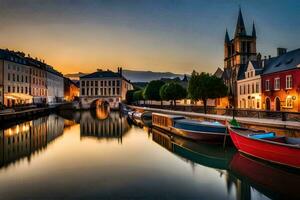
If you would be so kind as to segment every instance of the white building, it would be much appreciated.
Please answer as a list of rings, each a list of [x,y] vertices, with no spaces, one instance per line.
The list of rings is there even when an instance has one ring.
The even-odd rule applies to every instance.
[[[249,61],[243,78],[237,81],[238,96],[238,108],[245,109],[261,109],[262,107],[261,92],[261,74],[263,70],[262,66],[260,66],[259,62],[253,61]]]
[[[118,68],[118,72],[113,72],[109,70],[105,71],[99,70],[96,72],[80,77],[80,96],[83,108],[87,108],[91,106],[91,102],[100,99],[107,101],[111,107],[117,107],[121,101],[125,100],[127,91],[133,89],[133,85],[127,79],[123,77],[121,68]]]
[[[62,102],[64,97],[64,80],[63,75],[55,70],[50,66],[46,66],[47,75],[46,73],[47,81],[47,101],[46,99],[47,104],[51,104],[59,102]]]
[[[30,71],[31,67],[28,64],[27,60],[24,58],[22,53],[17,53],[6,50],[0,50],[0,93],[1,98],[0,102],[6,106],[10,106],[22,104],[28,104],[32,103],[32,97],[30,94]]]
[[[64,94],[64,83],[62,74],[61,74],[43,62],[29,57],[26,57],[24,53],[7,50],[0,49],[0,103],[6,106],[11,107],[19,105],[30,104],[45,103],[51,104],[51,103],[63,100]]]

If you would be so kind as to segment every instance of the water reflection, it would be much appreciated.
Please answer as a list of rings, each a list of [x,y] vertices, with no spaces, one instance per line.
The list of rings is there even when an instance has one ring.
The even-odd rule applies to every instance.
[[[25,198],[46,199],[115,199],[239,199],[293,199],[298,198],[297,188],[300,183],[300,175],[299,171],[287,169],[246,157],[237,152],[232,146],[221,147],[223,146],[200,143],[196,143],[155,129],[139,128],[135,126],[130,127],[125,117],[116,112],[109,112],[103,108],[95,111],[71,112],[60,114],[63,118],[53,114],[0,130],[0,168],[6,170],[0,170],[0,192],[2,199],[21,199]],[[28,159],[27,163],[19,161]],[[120,142],[107,142],[105,141],[116,141]],[[17,165],[10,165],[17,162]]]
[[[123,137],[128,131],[130,127],[127,121],[126,117],[122,116],[119,112],[109,112],[108,108],[103,107],[98,109],[90,111],[86,111],[81,113],[80,122],[80,134],[82,138],[87,137],[93,137],[99,139],[105,139],[107,140],[116,139],[119,141],[118,142],[122,143],[122,139]]]
[[[231,159],[235,153],[235,149],[227,146],[224,149],[223,146],[213,144],[201,143],[201,144],[182,138],[174,136],[156,129],[152,130],[153,137],[152,135],[153,140],[159,144],[173,153],[185,159],[185,160],[200,164],[203,166],[219,169],[227,169]]]
[[[32,154],[37,153],[45,148],[47,144],[51,142],[64,133],[64,119],[54,114],[51,115],[47,116],[36,119],[18,124],[0,131],[1,136],[0,147],[1,151],[0,160],[0,166],[6,166],[19,160],[23,158],[30,160]]]
[[[297,171],[283,167],[276,166],[271,164],[256,160],[242,154],[236,153],[232,160],[230,164],[230,168],[229,173],[238,180],[237,183],[238,183],[237,188],[240,194],[243,199],[250,199],[251,195],[251,191],[250,188],[254,188],[262,194],[272,199],[299,199],[299,194],[297,188],[300,183],[300,175],[299,171]]]

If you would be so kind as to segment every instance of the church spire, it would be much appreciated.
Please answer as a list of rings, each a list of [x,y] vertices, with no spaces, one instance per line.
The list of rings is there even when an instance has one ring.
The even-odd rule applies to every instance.
[[[235,36],[237,36],[246,35],[246,31],[243,18],[241,10],[241,8],[239,8],[239,13],[237,23],[235,32]]]
[[[256,33],[255,24],[253,20],[252,34],[252,37],[256,38]]]
[[[230,42],[230,41],[229,37],[228,32],[226,27],[225,40],[225,44],[229,44]]]

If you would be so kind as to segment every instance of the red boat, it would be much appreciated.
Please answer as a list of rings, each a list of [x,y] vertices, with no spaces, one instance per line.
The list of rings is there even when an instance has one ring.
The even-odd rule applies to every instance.
[[[250,129],[242,128],[230,127],[229,130],[230,136],[233,142],[237,149],[241,152],[249,155],[255,157],[268,161],[279,164],[297,168],[300,168],[300,138],[296,138],[281,136],[277,136],[272,132],[254,131]]]

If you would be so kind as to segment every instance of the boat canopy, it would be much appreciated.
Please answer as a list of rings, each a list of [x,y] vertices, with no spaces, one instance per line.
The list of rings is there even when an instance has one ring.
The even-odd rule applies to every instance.
[[[179,119],[185,119],[185,117],[183,116],[178,115],[174,115],[159,113],[153,113],[152,115],[165,117],[168,118],[176,120]]]

